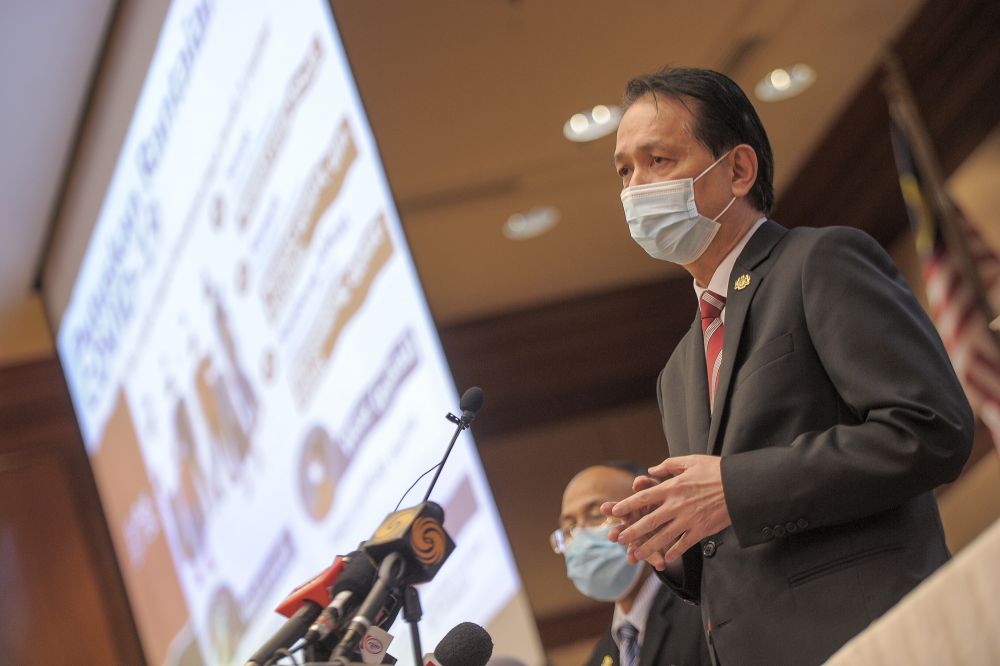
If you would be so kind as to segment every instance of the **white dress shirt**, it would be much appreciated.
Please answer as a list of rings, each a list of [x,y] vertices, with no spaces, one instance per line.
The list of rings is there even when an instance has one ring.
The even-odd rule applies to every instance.
[[[761,216],[725,257],[713,274],[707,287],[701,287],[693,280],[694,289],[699,303],[703,292],[709,290],[725,298],[727,297],[731,273],[737,258],[753,235],[767,218]],[[726,316],[726,311],[723,307],[721,317],[724,325]]]
[[[620,653],[621,649],[618,636],[618,629],[627,622],[635,627],[638,632],[638,640],[640,647],[643,643],[648,615],[658,591],[663,588],[663,584],[656,575],[650,574],[640,589],[629,612],[625,613],[616,602],[611,631],[612,637]]]

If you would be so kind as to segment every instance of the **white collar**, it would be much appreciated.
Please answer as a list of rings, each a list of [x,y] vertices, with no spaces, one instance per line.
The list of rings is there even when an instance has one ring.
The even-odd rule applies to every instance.
[[[700,301],[703,292],[707,289],[725,298],[727,298],[730,275],[736,260],[757,229],[766,221],[766,217],[762,216],[754,224],[742,237],[739,241],[726,256],[714,272],[707,287],[701,287],[693,280],[696,297]],[[725,312],[723,308],[723,319]]]
[[[643,643],[648,616],[657,593],[663,585],[655,574],[650,573],[640,589],[629,612],[625,613],[617,602],[615,605],[611,633],[616,646],[620,649],[618,631],[626,622],[636,627],[638,634],[637,639],[641,647]]]

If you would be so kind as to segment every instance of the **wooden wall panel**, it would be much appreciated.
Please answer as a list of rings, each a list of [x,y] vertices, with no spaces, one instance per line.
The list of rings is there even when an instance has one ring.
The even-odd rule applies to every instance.
[[[90,471],[59,365],[54,358],[0,369],[0,663],[144,663]]]

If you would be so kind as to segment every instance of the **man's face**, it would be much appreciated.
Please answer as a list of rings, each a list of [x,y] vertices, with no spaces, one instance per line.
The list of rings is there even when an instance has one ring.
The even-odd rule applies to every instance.
[[[575,526],[591,526],[604,522],[605,518],[599,511],[601,504],[607,501],[619,501],[631,495],[633,476],[624,470],[610,467],[596,466],[583,470],[572,479],[564,491],[559,527],[567,533]]]
[[[710,151],[693,136],[695,118],[690,110],[680,102],[669,98],[648,94],[632,104],[624,114],[619,125],[614,159],[615,167],[622,180],[622,188],[669,180],[696,177],[716,160]],[[695,183],[696,202],[702,215],[713,217],[724,208],[732,195],[725,159]]]

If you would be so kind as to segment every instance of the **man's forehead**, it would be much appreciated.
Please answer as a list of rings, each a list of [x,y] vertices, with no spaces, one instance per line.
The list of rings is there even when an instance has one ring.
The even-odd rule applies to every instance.
[[[678,149],[689,144],[694,138],[693,128],[694,118],[687,106],[676,100],[659,96],[654,104],[652,96],[647,95],[634,103],[625,113],[620,123],[617,137],[615,157],[620,157],[625,151],[646,150],[653,148],[671,148]]]
[[[566,514],[584,510],[593,503],[613,499],[619,499],[630,493],[632,475],[624,470],[611,467],[595,466],[584,470],[571,480],[567,486],[563,496],[562,513]]]

